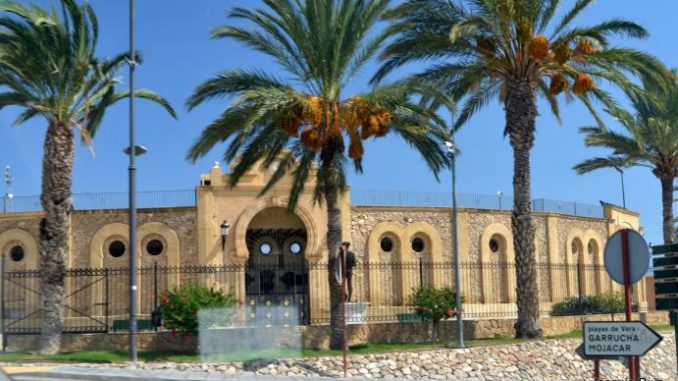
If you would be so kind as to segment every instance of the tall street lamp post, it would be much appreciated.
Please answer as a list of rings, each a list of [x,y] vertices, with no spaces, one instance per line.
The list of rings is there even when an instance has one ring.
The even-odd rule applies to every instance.
[[[146,147],[135,145],[135,88],[134,79],[135,69],[138,64],[135,51],[135,0],[129,0],[129,56],[128,60],[129,68],[129,145],[123,152],[129,156],[129,214],[129,316],[129,342],[130,360],[136,363],[137,359],[137,279],[136,275],[137,271],[137,239],[136,235],[137,221],[136,196],[136,166],[135,161],[136,157],[146,153]]]
[[[4,205],[3,212],[7,213],[11,211],[11,202],[13,198],[12,187],[13,178],[11,168],[10,166],[6,166],[4,171],[6,186],[6,192],[4,196]]]
[[[447,149],[448,158],[450,159],[452,194],[452,229],[454,264],[455,282],[455,302],[457,310],[456,339],[456,344],[457,348],[464,348],[463,327],[462,307],[461,294],[461,279],[460,262],[458,248],[458,235],[457,212],[456,187],[456,173],[455,169],[456,159],[456,147],[452,141],[446,141],[445,145]]]
[[[626,209],[625,193],[624,182],[624,172],[622,168],[618,167],[613,167],[620,173],[621,179],[621,185],[623,201],[623,208]]]

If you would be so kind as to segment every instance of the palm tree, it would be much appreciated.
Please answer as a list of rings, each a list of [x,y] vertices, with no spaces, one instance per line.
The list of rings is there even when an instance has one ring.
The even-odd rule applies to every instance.
[[[69,219],[72,207],[71,193],[75,138],[74,130],[78,129],[81,140],[88,144],[99,127],[108,107],[130,95],[125,91],[116,92],[116,72],[126,63],[127,55],[122,54],[110,59],[100,60],[94,57],[99,31],[94,10],[86,3],[80,6],[73,0],[60,0],[62,9],[49,11],[37,5],[26,5],[20,1],[0,1],[0,87],[0,107],[15,106],[25,109],[14,123],[18,125],[36,116],[41,116],[47,121],[47,131],[44,144],[41,202],[45,213],[40,223],[40,259],[42,302],[42,328],[40,346],[42,354],[58,353],[63,325],[65,265],[69,249]],[[136,95],[157,102],[175,117],[174,111],[165,100],[152,92],[141,90]]]
[[[617,168],[634,166],[649,168],[660,181],[661,185],[663,217],[663,233],[664,245],[675,241],[675,230],[673,214],[673,183],[678,174],[678,84],[673,84],[663,89],[652,86],[646,86],[646,91],[631,91],[627,92],[633,112],[615,108],[608,110],[609,115],[622,126],[623,131],[616,131],[594,127],[583,127],[580,131],[586,135],[585,141],[587,146],[605,148],[612,151],[611,155],[589,159],[578,164],[573,168],[580,174],[603,168]]]
[[[515,326],[517,337],[537,337],[541,335],[539,320],[539,304],[534,239],[534,226],[530,208],[530,152],[534,144],[538,95],[546,100],[555,116],[560,120],[558,94],[579,100],[597,117],[592,100],[597,99],[607,104],[612,102],[608,94],[597,87],[600,80],[625,85],[630,82],[624,76],[629,73],[654,78],[663,68],[655,58],[632,49],[610,45],[609,38],[613,35],[643,39],[648,34],[641,26],[625,20],[613,19],[589,27],[571,26],[574,21],[594,0],[579,0],[555,22],[554,15],[560,14],[560,0],[407,0],[386,13],[393,22],[391,30],[396,36],[382,54],[384,62],[373,81],[378,81],[395,69],[412,62],[423,61],[437,61],[415,77],[422,83],[439,84],[455,101],[464,102],[453,128],[457,129],[494,97],[504,104],[506,122],[504,130],[513,149],[514,163],[514,201],[512,224],[516,261],[518,319]]]
[[[189,110],[213,98],[229,97],[233,98],[220,117],[206,127],[188,153],[188,160],[195,161],[221,142],[230,141],[223,157],[228,163],[240,156],[229,178],[231,186],[235,186],[246,171],[260,161],[264,168],[276,168],[262,195],[288,172],[294,179],[289,204],[290,209],[294,208],[310,175],[317,165],[317,174],[314,188],[315,200],[325,203],[328,217],[327,240],[330,299],[331,347],[337,349],[341,347],[345,321],[340,286],[334,275],[339,244],[342,238],[341,217],[338,199],[346,184],[345,166],[349,158],[358,172],[362,172],[363,143],[366,139],[393,134],[399,135],[420,153],[435,175],[448,164],[440,144],[446,135],[443,121],[432,111],[410,97],[412,91],[425,91],[407,82],[376,87],[367,93],[346,97],[343,90],[361,67],[374,56],[386,37],[385,33],[373,33],[374,27],[389,4],[389,0],[268,0],[264,9],[232,8],[230,17],[250,21],[255,27],[221,26],[212,31],[212,37],[234,39],[272,58],[291,80],[287,82],[259,70],[249,69],[225,71],[199,85],[187,102]]]

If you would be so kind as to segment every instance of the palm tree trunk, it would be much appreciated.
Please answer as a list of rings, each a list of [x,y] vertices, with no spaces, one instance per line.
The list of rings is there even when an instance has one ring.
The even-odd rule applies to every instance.
[[[69,240],[68,236],[72,203],[71,196],[72,172],[74,157],[74,137],[72,129],[68,126],[60,123],[52,123],[48,128],[45,140],[44,147],[41,202],[46,216],[41,220],[40,231],[40,259],[42,302],[42,325],[40,343],[40,353],[45,354],[53,354],[58,353],[63,329],[64,301],[65,296],[64,285],[66,262],[69,250]]]
[[[541,336],[539,316],[539,303],[534,238],[535,230],[531,214],[530,151],[534,144],[535,128],[535,121],[537,113],[535,84],[529,79],[518,78],[509,82],[505,105],[506,119],[506,132],[509,136],[514,155],[514,173],[513,177],[514,197],[514,205],[512,215],[512,226],[516,265],[517,302],[518,318],[515,325],[516,337],[521,338],[533,338]]]
[[[339,266],[338,253],[342,237],[341,212],[338,199],[339,195],[339,188],[336,183],[338,169],[332,159],[325,164],[325,174],[324,195],[326,202],[328,221],[327,241],[328,253],[328,276],[330,295],[330,349],[338,350],[342,349],[344,337],[345,321],[344,305],[343,300],[344,296],[341,289],[341,283],[337,280],[336,275],[337,266]]]
[[[673,212],[673,184],[674,180],[673,176],[668,178],[661,178],[662,196],[663,222],[663,234],[664,244],[668,244],[675,241],[675,230]]]

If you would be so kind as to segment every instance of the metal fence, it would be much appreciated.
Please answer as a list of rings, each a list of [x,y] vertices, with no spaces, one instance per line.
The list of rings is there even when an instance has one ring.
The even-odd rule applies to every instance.
[[[451,193],[441,192],[378,191],[361,191],[351,191],[351,204],[358,206],[388,206],[411,207],[452,207]],[[604,217],[604,208],[600,205],[595,205],[575,202],[544,199],[533,199],[531,203],[533,212],[551,212],[579,216],[598,218]],[[457,193],[457,207],[467,208],[509,210],[513,208],[513,197],[505,195],[490,195]]]
[[[229,323],[233,326],[256,326],[286,319],[305,325],[328,323],[330,309],[327,265],[322,263],[292,266],[279,263],[273,266],[201,266],[167,267],[157,265],[138,269],[139,299],[139,329],[156,329],[163,324],[155,318],[162,305],[162,294],[181,285],[203,285],[235,294],[239,316]],[[351,293],[346,313],[348,324],[379,322],[422,322],[410,300],[416,287],[451,287],[454,283],[453,263],[416,261],[409,263],[358,263],[351,274]],[[129,271],[125,268],[75,269],[66,271],[65,333],[107,332],[127,329]],[[619,312],[623,309],[620,289],[609,280],[602,265],[549,265],[539,264],[537,268],[540,291],[540,313],[545,316],[600,314]],[[468,319],[512,318],[516,316],[515,265],[511,263],[461,263],[464,317]],[[41,325],[40,272],[36,270],[2,272],[2,330],[5,335],[24,335],[39,334]],[[271,307],[286,306],[278,316],[271,316]],[[294,309],[296,316],[289,316],[289,307]]]
[[[372,191],[351,191],[351,201],[354,206],[450,207],[451,207],[451,194],[443,192]],[[139,191],[137,200],[138,208],[144,208],[187,207],[196,205],[196,196],[194,190],[175,190],[173,191]],[[128,192],[105,192],[103,193],[73,193],[73,205],[75,210],[120,209],[128,208]],[[531,201],[533,211],[540,212],[552,212],[570,215],[600,218],[604,217],[604,210],[602,206],[573,202],[544,199],[536,199]],[[470,208],[504,210],[511,210],[513,206],[513,197],[504,195],[490,195],[457,193],[457,202],[459,207]],[[2,212],[26,212],[42,210],[38,196],[19,196],[12,199],[4,199]]]
[[[169,191],[141,191],[137,192],[137,208],[143,208],[189,207],[196,205],[196,196],[194,190],[171,190]],[[72,195],[73,201],[73,209],[78,210],[124,209],[128,208],[129,203],[128,192],[97,192],[95,193],[75,193]],[[27,212],[42,211],[42,208],[39,196],[16,196],[11,199],[3,198],[2,213]]]

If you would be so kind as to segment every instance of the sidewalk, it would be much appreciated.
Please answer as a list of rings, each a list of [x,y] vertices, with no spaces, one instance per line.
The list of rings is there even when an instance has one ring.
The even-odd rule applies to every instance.
[[[99,368],[87,368],[72,366],[62,366],[53,369],[43,370],[29,371],[29,373],[22,372],[21,377],[44,377],[54,379],[72,380],[111,381],[136,381],[143,380],[166,381],[256,381],[266,380],[271,381],[283,378],[287,381],[332,380],[339,380],[335,378],[323,378],[269,376],[264,376],[251,374],[235,375],[212,374],[200,372],[145,370],[111,369]]]

